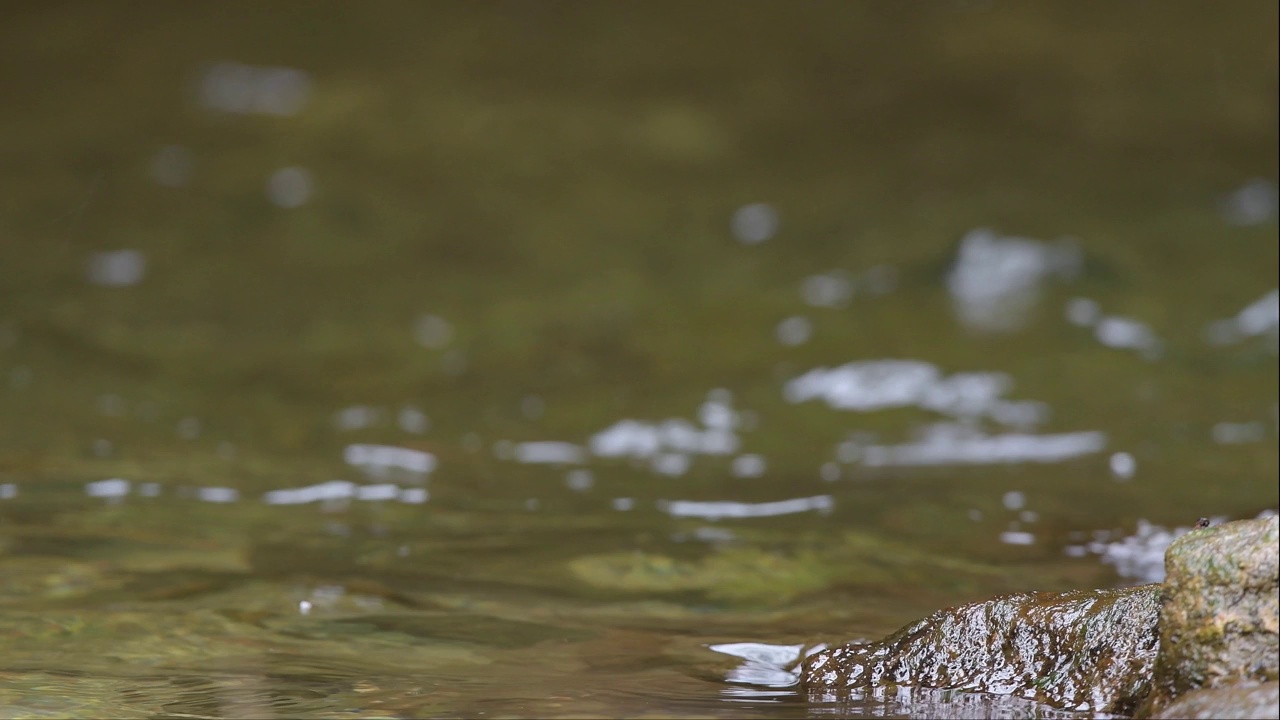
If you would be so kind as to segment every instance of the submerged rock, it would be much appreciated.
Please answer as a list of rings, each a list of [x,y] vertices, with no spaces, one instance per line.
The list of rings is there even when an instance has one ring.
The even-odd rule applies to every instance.
[[[936,612],[880,641],[822,650],[805,658],[800,678],[812,698],[827,700],[840,692],[865,695],[913,687],[989,693],[1027,698],[1061,709],[1156,717],[1277,717],[1277,681],[1280,677],[1278,519],[1274,516],[1197,529],[1172,544],[1166,555],[1166,583],[1125,589],[1015,594]]]
[[[1019,696],[1064,709],[1125,713],[1131,711],[1148,692],[1158,644],[1157,621],[1160,605],[1160,585],[1150,585],[1136,588],[1048,593],[1020,593],[936,612],[879,642],[852,645],[818,652],[807,658],[802,678],[809,689],[863,689],[896,686],[920,686]]]

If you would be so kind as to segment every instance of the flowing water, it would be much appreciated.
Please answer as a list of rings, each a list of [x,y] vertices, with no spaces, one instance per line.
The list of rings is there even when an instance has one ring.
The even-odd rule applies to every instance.
[[[1274,3],[761,3],[10,4],[0,33],[0,717],[806,717],[810,716],[1067,717],[1031,703],[927,690],[827,703],[800,698],[790,669],[807,646],[881,636],[936,608],[1009,591],[1113,586],[1159,579],[1161,548],[1199,517],[1246,518],[1277,505],[1277,11]]]

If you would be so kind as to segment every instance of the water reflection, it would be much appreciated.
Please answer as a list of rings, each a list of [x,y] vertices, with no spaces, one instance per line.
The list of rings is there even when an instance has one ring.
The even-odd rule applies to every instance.
[[[694,517],[712,520],[735,518],[767,517],[815,511],[821,513],[830,512],[834,506],[834,498],[829,495],[815,496],[760,503],[748,503],[733,501],[713,501],[707,502],[682,500],[657,502],[659,509],[674,517]]]
[[[727,682],[756,686],[758,688],[728,688],[724,692],[735,696],[758,697],[772,695],[766,688],[793,688],[800,678],[796,666],[806,649],[806,645],[775,645],[751,642],[712,644],[710,650],[742,659],[743,663],[726,673]],[[809,648],[809,653],[825,650],[825,644]]]

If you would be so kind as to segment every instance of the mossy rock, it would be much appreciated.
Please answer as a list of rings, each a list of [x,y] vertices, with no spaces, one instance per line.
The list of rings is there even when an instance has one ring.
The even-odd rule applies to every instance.
[[[1175,697],[1199,688],[1214,687],[1238,680],[1273,681],[1280,676],[1280,556],[1280,518],[1274,516],[1197,529],[1176,540],[1166,552],[1165,598],[1160,618],[1161,648],[1151,695],[1140,712],[1143,717],[1157,713]]]

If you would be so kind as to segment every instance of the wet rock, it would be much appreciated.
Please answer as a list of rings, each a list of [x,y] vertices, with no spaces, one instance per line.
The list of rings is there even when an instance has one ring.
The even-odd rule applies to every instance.
[[[1204,688],[1191,691],[1179,697],[1154,716],[1158,720],[1243,720],[1280,717],[1280,681],[1261,683],[1250,681],[1238,681],[1215,688]]]
[[[801,678],[811,696],[827,698],[835,690],[865,694],[908,686],[982,692],[1032,699],[1057,708],[1156,717],[1276,717],[1279,713],[1276,684],[1280,677],[1280,527],[1276,516],[1198,529],[1176,540],[1166,553],[1166,583],[1126,589],[1048,593],[1023,593],[944,610],[906,627],[882,641],[819,651],[805,660]]]
[[[1013,695],[1065,709],[1128,713],[1147,695],[1156,660],[1161,586],[1149,585],[1136,588],[1048,593],[1020,593],[940,611],[906,627],[882,641],[824,650],[807,657],[801,677],[811,695],[827,696],[832,689],[859,691],[896,686],[916,686]]]
[[[1195,530],[1173,542],[1166,553],[1165,599],[1160,621],[1161,647],[1151,695],[1140,710],[1140,716],[1155,715],[1174,698],[1195,689],[1216,687],[1236,680],[1276,681],[1280,674],[1280,517],[1233,522]]]

